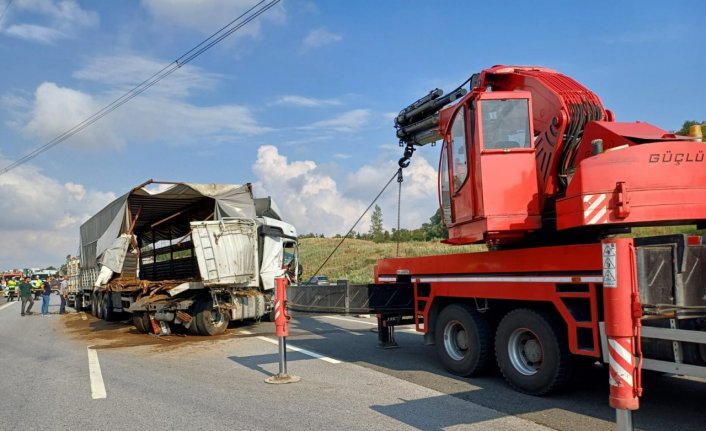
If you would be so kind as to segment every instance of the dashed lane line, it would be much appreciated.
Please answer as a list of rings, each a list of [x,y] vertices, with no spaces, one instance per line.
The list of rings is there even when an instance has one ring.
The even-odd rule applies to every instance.
[[[96,350],[87,347],[88,356],[89,372],[91,387],[92,399],[103,399],[107,396],[103,380],[100,366]]]
[[[292,345],[287,342],[287,349],[298,352],[311,357],[317,359],[333,364],[340,364],[342,361],[326,356],[322,355],[318,353]],[[279,340],[266,337],[262,336],[258,336],[255,338],[272,344],[279,345]],[[253,335],[253,333],[249,331],[244,330],[239,332],[246,335]]]

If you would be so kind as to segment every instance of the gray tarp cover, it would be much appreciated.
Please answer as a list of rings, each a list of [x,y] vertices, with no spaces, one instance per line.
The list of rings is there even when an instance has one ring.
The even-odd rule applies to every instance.
[[[256,214],[254,200],[250,191],[250,185],[174,183],[169,185],[167,189],[161,188],[158,192],[150,191],[143,187],[139,187],[118,198],[88,220],[80,227],[80,239],[81,265],[85,268],[95,267],[98,260],[105,251],[114,247],[123,248],[124,244],[119,239],[121,234],[127,234],[130,226],[130,218],[135,216],[129,214],[128,205],[129,196],[154,197],[154,205],[158,207],[163,199],[177,200],[181,199],[190,200],[201,197],[206,197],[214,199],[214,216],[216,220],[227,217],[254,218]],[[118,240],[121,244],[114,244]]]

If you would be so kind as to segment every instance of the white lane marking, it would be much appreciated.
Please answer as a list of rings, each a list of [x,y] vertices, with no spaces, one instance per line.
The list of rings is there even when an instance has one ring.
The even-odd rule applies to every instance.
[[[13,304],[18,303],[20,302],[18,301],[14,301],[5,304],[1,306],[0,305],[0,310],[4,310],[3,309],[13,305]]]
[[[320,360],[334,364],[340,364],[341,361],[301,348],[288,344],[286,348]],[[256,338],[269,343],[278,345],[280,341],[262,336],[257,336]]]
[[[82,320],[87,320],[87,316],[86,316],[85,312],[81,311],[80,314]]]
[[[299,352],[312,357],[318,359],[334,364],[342,363],[341,361],[328,357],[319,354],[311,351],[287,344],[287,348],[291,350]],[[277,340],[262,336],[257,336],[256,338],[261,340],[272,344],[279,345],[279,341]],[[247,330],[243,330],[239,333],[247,335],[253,335],[253,333]]]
[[[101,372],[100,365],[98,359],[97,352],[89,347],[87,347],[89,369],[89,373],[91,384],[92,399],[103,399],[107,396]]]

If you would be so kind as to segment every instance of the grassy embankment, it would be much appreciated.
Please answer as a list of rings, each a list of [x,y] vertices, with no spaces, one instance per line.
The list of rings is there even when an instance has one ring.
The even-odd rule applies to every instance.
[[[397,254],[397,243],[377,243],[370,241],[351,239],[346,239],[341,246],[320,271],[318,275],[327,275],[332,283],[339,279],[347,279],[353,283],[367,283],[373,281],[373,267],[380,258],[395,257]],[[339,242],[340,238],[305,238],[300,241],[300,257],[304,270],[302,280],[308,280],[331,253]],[[452,246],[443,244],[439,242],[405,242],[400,244],[400,256],[405,257],[462,253],[485,250],[485,246],[481,245],[465,246]],[[625,236],[650,236],[682,233],[706,235],[704,230],[696,231],[695,226],[673,226],[671,227],[657,227],[635,228],[632,234]]]
[[[346,239],[336,252],[319,272],[319,275],[327,275],[332,283],[339,279],[346,279],[354,283],[367,283],[373,281],[373,267],[380,258],[397,257],[397,243],[377,243],[369,241],[354,239]],[[306,238],[301,240],[299,248],[301,262],[304,268],[302,279],[307,281],[314,273],[340,242],[340,238]],[[452,246],[443,244],[439,242],[405,242],[400,244],[400,257],[462,253],[472,251],[486,250],[484,246]]]

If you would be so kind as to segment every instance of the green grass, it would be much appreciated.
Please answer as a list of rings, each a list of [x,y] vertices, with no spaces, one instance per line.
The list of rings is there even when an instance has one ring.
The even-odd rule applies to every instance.
[[[379,259],[397,256],[397,243],[377,243],[370,241],[354,239],[346,239],[336,252],[319,272],[319,275],[327,275],[333,284],[337,279],[346,279],[353,283],[368,283],[373,281],[373,267]],[[299,250],[300,254],[300,260],[304,269],[302,277],[304,281],[310,278],[332,252],[340,241],[340,238],[306,238],[300,240]],[[463,253],[471,251],[481,251],[486,249],[484,245],[462,246],[454,246],[443,244],[439,242],[402,242],[400,246],[399,257],[406,257]]]
[[[336,252],[319,272],[319,275],[327,275],[332,283],[339,279],[346,279],[353,283],[369,283],[373,281],[373,267],[379,259],[397,256],[397,243],[376,243],[371,241],[354,239],[346,239]],[[304,238],[299,241],[300,260],[304,269],[301,281],[307,281],[332,252],[340,241],[340,238]],[[439,242],[402,242],[400,246],[399,257],[407,257],[463,253],[486,250],[485,245],[454,246],[443,244]],[[632,233],[624,236],[637,237],[676,234],[693,234],[706,235],[706,230],[696,230],[696,226],[665,226],[663,227],[654,227],[634,228]]]

